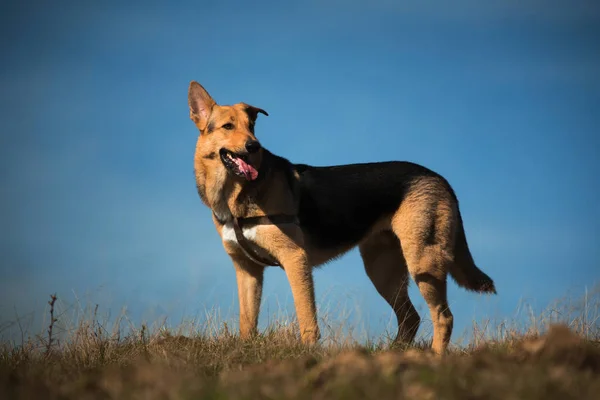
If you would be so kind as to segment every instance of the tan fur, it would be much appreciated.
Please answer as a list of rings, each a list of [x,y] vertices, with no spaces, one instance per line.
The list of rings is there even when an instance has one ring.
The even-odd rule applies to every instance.
[[[453,274],[454,255],[465,262],[471,261],[464,236],[456,202],[447,191],[440,191],[435,177],[426,177],[417,182],[396,211],[381,218],[359,244],[360,253],[368,276],[381,296],[389,303],[397,316],[399,327],[396,341],[411,342],[414,338],[421,320],[408,296],[409,275],[414,279],[429,308],[434,327],[432,349],[439,354],[443,353],[449,342],[453,321],[446,297],[446,281],[449,272],[458,277],[456,282],[465,287],[471,285],[470,280],[476,275],[468,266]],[[273,170],[255,192],[244,192],[240,180],[231,179],[218,154],[220,148],[224,147],[232,151],[243,151],[246,141],[255,138],[252,129],[254,122],[245,110],[250,106],[244,103],[227,106],[219,106],[197,82],[191,82],[189,94],[190,116],[200,131],[194,161],[196,180],[201,199],[221,218],[228,209],[234,217],[243,218],[253,216],[293,213],[297,206],[282,171]],[[291,286],[303,343],[315,343],[320,337],[317,321],[312,268],[351,250],[349,246],[319,252],[303,234],[301,227],[294,224],[256,226],[255,243],[273,255],[281,263]],[[240,334],[245,339],[256,333],[263,281],[264,267],[248,259],[239,246],[223,240],[224,248],[232,259],[236,272],[240,310]],[[249,155],[252,164],[258,168],[261,162],[261,152]],[[223,237],[221,224],[213,217],[217,232]],[[232,131],[219,128],[229,122],[236,126]],[[268,196],[259,196],[257,191],[266,189],[262,185],[268,185]],[[211,133],[206,132],[211,124],[213,129]]]

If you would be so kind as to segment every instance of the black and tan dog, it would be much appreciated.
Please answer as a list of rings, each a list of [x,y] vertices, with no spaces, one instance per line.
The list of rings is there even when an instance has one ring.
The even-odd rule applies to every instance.
[[[229,106],[219,106],[199,83],[191,82],[188,95],[190,115],[200,132],[196,147],[194,163],[197,188],[202,201],[212,209],[214,224],[235,267],[240,307],[240,335],[245,338],[256,332],[262,290],[264,267],[277,264],[283,268],[290,283],[303,343],[315,343],[320,336],[317,322],[312,268],[328,262],[358,245],[367,274],[380,294],[393,307],[399,326],[396,341],[412,342],[421,319],[407,295],[409,273],[415,281],[429,308],[434,328],[432,348],[436,353],[443,353],[449,342],[453,325],[453,317],[447,302],[447,277],[448,273],[463,288],[479,292],[496,293],[493,281],[475,265],[468,247],[456,197],[449,183],[441,176],[422,166],[407,162],[388,162],[319,167],[292,163],[266,150],[256,139],[254,127],[258,113],[267,114],[264,110],[242,103]]]

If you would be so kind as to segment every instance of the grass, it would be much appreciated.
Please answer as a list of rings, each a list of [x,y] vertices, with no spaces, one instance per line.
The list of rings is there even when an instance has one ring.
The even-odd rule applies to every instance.
[[[595,399],[600,390],[600,289],[579,300],[562,299],[539,315],[530,315],[527,323],[512,321],[486,321],[474,325],[468,341],[458,340],[443,359],[433,356],[422,341],[408,347],[390,346],[381,341],[370,341],[360,344],[341,329],[326,323],[326,338],[321,345],[309,346],[300,345],[298,332],[293,320],[281,320],[273,323],[260,335],[248,341],[239,340],[237,329],[222,321],[217,313],[209,314],[204,323],[191,322],[169,329],[163,321],[153,326],[134,326],[124,312],[112,322],[99,316],[98,308],[80,310],[76,317],[68,319],[65,313],[57,311],[57,298],[52,296],[49,303],[47,331],[32,338],[22,337],[19,343],[4,340],[0,345],[0,398],[31,399],[148,399],[308,398],[325,399],[401,398],[462,399]]]

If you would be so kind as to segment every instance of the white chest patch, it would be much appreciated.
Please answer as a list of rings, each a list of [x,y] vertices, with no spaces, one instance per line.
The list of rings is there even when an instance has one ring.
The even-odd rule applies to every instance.
[[[225,242],[233,243],[237,244],[238,242],[234,231],[232,222],[228,222],[223,226],[221,231],[222,239]],[[257,227],[255,226],[246,228],[242,228],[242,233],[246,239],[252,242],[256,239],[257,235]]]

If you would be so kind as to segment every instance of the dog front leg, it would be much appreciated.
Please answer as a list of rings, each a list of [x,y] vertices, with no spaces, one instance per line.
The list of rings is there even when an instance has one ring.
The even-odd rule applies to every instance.
[[[257,326],[262,293],[264,271],[264,267],[247,260],[233,258],[233,262],[235,267],[238,289],[238,293],[240,313],[240,335],[242,339],[247,339],[253,336],[257,333]]]
[[[319,340],[320,336],[317,320],[314,287],[312,269],[308,262],[306,253],[302,250],[291,254],[287,254],[281,261],[290,284],[294,300],[297,317],[299,324],[302,342],[308,344],[314,344]]]

